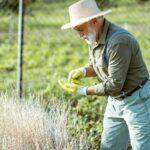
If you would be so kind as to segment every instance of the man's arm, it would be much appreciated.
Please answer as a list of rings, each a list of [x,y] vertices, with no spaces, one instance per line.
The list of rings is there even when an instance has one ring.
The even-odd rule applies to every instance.
[[[86,71],[86,77],[93,77],[97,76],[95,71],[92,65],[90,63],[89,65],[85,67]]]
[[[111,95],[113,94],[121,91],[123,87],[127,74],[129,67],[131,56],[131,50],[128,46],[127,44],[123,43],[119,43],[112,46],[110,51],[109,54],[109,58],[108,73],[108,77],[102,82],[96,85],[88,87],[86,91],[87,93],[87,95],[97,95],[102,96]]]

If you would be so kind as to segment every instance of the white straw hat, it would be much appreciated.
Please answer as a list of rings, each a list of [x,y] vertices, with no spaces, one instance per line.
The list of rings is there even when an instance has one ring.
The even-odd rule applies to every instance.
[[[70,23],[68,23],[62,26],[61,28],[62,30],[75,27],[76,26],[82,24],[91,20],[98,17],[103,16],[111,12],[111,10],[110,9],[105,11],[101,11],[98,7],[95,1],[96,0],[81,0],[77,2],[70,6],[69,9]]]

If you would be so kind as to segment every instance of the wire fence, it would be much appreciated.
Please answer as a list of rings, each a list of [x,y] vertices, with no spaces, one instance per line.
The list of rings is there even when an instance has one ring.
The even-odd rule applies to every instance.
[[[25,94],[36,91],[41,91],[47,92],[47,90],[52,91],[56,93],[56,89],[57,80],[63,76],[67,76],[68,71],[75,67],[82,65],[88,61],[88,50],[86,43],[78,38],[78,36],[72,30],[66,31],[61,31],[61,26],[69,21],[68,8],[76,0],[64,0],[66,1],[58,0],[25,0],[26,11],[25,18],[24,52],[24,62],[23,71],[24,73],[23,78]],[[18,0],[0,0],[0,10],[1,8],[0,16],[1,20],[0,27],[0,90],[8,89],[9,87],[13,86],[16,81],[17,52],[18,34]],[[103,0],[99,5],[104,9],[112,8],[112,13],[106,17],[107,19],[125,28],[131,32],[138,40],[141,46],[144,58],[148,67],[150,64],[150,58],[149,54],[150,50],[150,12],[150,2],[148,1],[139,3],[135,1],[128,1],[124,2],[120,1],[117,5],[110,5],[113,3],[109,3],[107,8],[107,4],[103,5]]]

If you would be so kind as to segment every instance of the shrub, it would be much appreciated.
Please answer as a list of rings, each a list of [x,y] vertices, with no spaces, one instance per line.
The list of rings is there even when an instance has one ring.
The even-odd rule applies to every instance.
[[[10,10],[16,13],[18,12],[19,0],[2,0],[0,4],[0,9],[3,10]],[[37,0],[24,0],[24,3],[26,7],[32,3],[36,1]]]
[[[26,149],[31,150],[35,149],[46,150],[84,150],[88,149],[88,144],[83,135],[79,136],[78,135],[78,139],[74,137],[70,136],[67,130],[67,121],[68,113],[58,102],[52,103],[48,113],[44,111],[44,109],[37,103],[31,100],[27,102],[22,102],[22,103],[18,101],[13,97],[10,98],[4,94],[0,96],[1,105],[0,106],[0,148],[1,150],[5,149],[26,150]]]

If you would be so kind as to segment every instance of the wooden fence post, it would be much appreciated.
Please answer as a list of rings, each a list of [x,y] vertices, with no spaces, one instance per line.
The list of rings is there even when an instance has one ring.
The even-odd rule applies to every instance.
[[[23,82],[23,55],[24,39],[24,25],[25,9],[24,0],[19,0],[19,17],[18,21],[19,19],[18,26],[18,61],[17,76],[17,93],[20,100],[21,102],[22,97],[23,85],[22,80]]]

